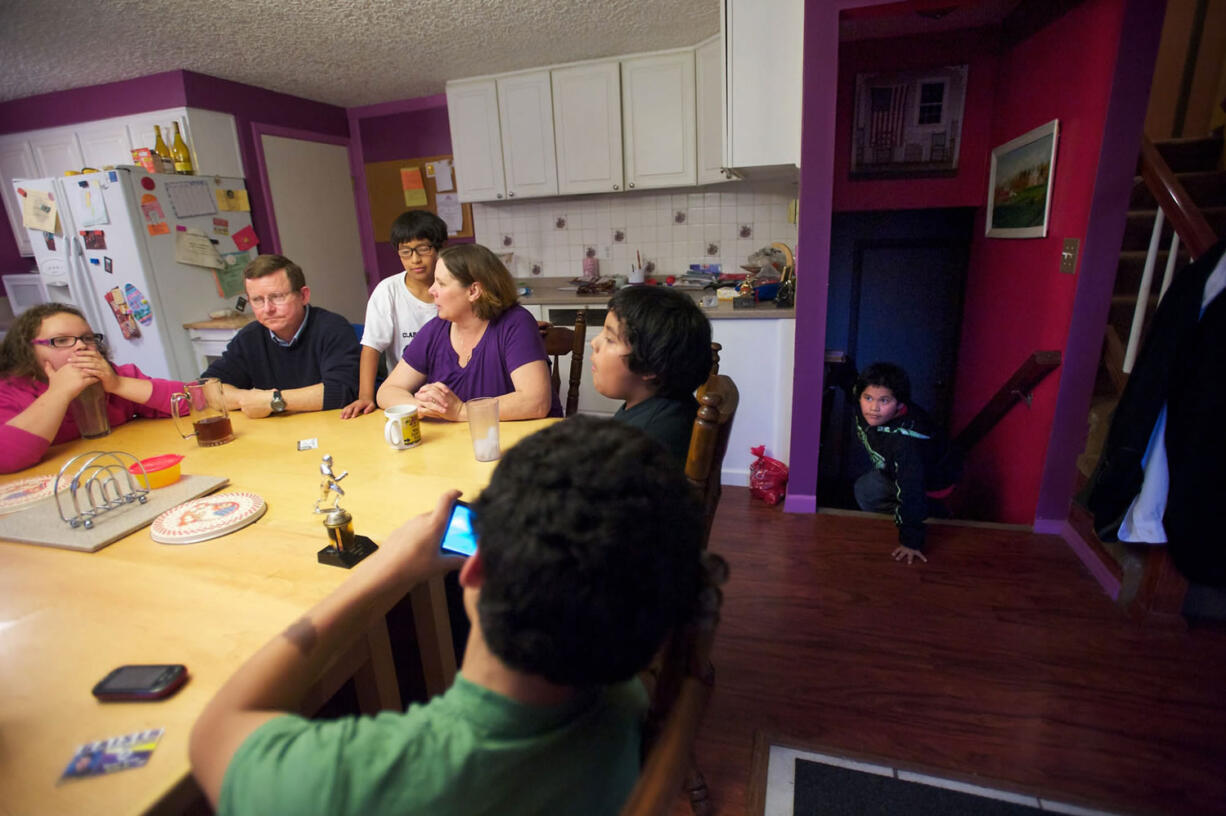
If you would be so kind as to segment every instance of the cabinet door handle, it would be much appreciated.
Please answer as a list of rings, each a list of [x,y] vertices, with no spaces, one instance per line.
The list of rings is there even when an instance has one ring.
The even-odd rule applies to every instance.
[[[512,191],[513,192],[508,192],[508,198],[510,197],[514,197],[515,193]]]
[[[628,187],[632,189],[635,188],[635,183],[632,182],[628,184]]]
[[[619,190],[620,186],[616,184],[611,188],[615,191]]]
[[[496,196],[497,199],[501,199],[503,198],[503,194],[501,193],[497,193]]]

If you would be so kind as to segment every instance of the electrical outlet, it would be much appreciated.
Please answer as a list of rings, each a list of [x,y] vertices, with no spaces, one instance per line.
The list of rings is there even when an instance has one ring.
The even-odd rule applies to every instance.
[[[1060,272],[1067,274],[1076,274],[1079,251],[1079,239],[1073,238],[1064,239],[1061,253]]]

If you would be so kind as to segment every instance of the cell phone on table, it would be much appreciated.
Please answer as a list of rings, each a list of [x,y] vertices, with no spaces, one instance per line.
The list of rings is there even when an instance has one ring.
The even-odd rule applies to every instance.
[[[92,694],[102,701],[150,701],[163,699],[175,693],[185,682],[188,676],[187,668],[181,664],[157,664],[155,665],[124,665],[113,670],[94,686]]]
[[[465,501],[457,500],[453,506],[440,545],[441,550],[448,553],[470,556],[475,553],[477,544],[475,532],[472,525],[473,515],[471,508]]]

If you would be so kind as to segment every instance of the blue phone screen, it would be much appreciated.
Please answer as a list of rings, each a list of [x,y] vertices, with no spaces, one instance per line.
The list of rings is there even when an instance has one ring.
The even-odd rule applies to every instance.
[[[472,512],[469,506],[463,502],[457,501],[452,512],[447,529],[444,534],[441,546],[443,550],[466,556],[470,556],[475,553],[477,544],[475,533],[472,526]]]

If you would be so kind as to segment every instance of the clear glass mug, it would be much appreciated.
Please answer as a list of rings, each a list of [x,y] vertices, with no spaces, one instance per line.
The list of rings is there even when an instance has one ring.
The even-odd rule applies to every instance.
[[[235,436],[225,403],[222,382],[215,377],[185,382],[183,392],[171,395],[171,413],[177,429],[184,439],[194,436],[199,446],[204,447],[217,446],[233,440]],[[188,410],[187,418],[194,430],[186,434],[180,422],[180,403],[186,403]]]

